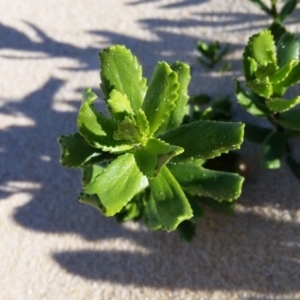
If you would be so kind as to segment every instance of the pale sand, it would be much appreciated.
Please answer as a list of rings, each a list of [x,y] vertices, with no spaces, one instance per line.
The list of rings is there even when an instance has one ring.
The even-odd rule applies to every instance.
[[[76,1],[15,0],[0,2],[0,79],[0,244],[0,300],[50,300],[175,299],[300,299],[300,184],[285,166],[276,172],[259,169],[259,146],[248,143],[242,149],[249,167],[249,177],[245,184],[242,196],[238,201],[236,217],[231,217],[208,211],[197,227],[197,237],[189,244],[180,242],[177,233],[151,232],[142,225],[131,223],[120,225],[113,219],[105,218],[93,208],[77,203],[76,199],[80,188],[80,171],[61,168],[58,161],[59,150],[56,140],[59,135],[76,131],[76,110],[80,103],[82,88],[93,87],[99,95],[98,51],[112,44],[125,44],[138,56],[148,79],[158,60],[182,60],[192,65],[194,71],[190,93],[206,92],[214,96],[233,95],[232,79],[241,75],[241,51],[249,36],[268,24],[268,18],[246,0],[201,0],[146,1],[96,0]],[[234,69],[225,75],[206,74],[197,62],[195,46],[198,39],[209,41],[218,39],[232,44],[229,58]],[[299,19],[300,11],[298,7],[288,27],[299,34]],[[234,106],[236,120],[247,118],[246,113]],[[300,146],[299,139],[295,144],[295,149]]]

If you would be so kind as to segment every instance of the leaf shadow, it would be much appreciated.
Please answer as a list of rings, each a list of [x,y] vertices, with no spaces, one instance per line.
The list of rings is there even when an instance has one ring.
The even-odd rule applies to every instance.
[[[235,291],[240,291],[244,290],[263,293],[290,293],[299,291],[298,279],[300,274],[299,262],[300,254],[300,237],[294,238],[299,230],[299,226],[290,222],[285,223],[273,221],[251,213],[239,214],[235,218],[223,217],[216,217],[209,213],[199,224],[197,231],[197,238],[190,244],[182,244],[174,234],[147,232],[133,232],[127,231],[122,237],[142,245],[147,249],[147,253],[132,252],[128,250],[117,251],[93,250],[61,251],[53,254],[53,258],[69,273],[75,274],[87,279],[97,281],[107,281],[124,285],[142,286],[175,290],[182,289],[212,291],[216,290]],[[262,228],[269,228],[263,231]]]
[[[10,115],[21,113],[33,121],[34,126],[12,126],[5,130],[0,130],[0,139],[4,146],[0,156],[0,187],[9,186],[9,182],[34,182],[40,187],[29,190],[21,187],[0,190],[1,197],[5,198],[14,193],[30,192],[31,200],[27,203],[15,208],[13,218],[17,224],[27,229],[51,233],[74,233],[89,241],[101,244],[101,241],[117,238],[126,239],[145,248],[147,253],[139,253],[127,251],[112,251],[82,250],[53,253],[53,259],[68,272],[92,280],[103,280],[126,285],[145,286],[160,288],[201,290],[246,290],[278,293],[299,291],[298,279],[300,275],[299,262],[299,224],[292,221],[281,221],[250,212],[238,213],[236,217],[231,218],[209,212],[199,224],[197,230],[198,237],[190,244],[182,244],[175,234],[167,234],[163,232],[133,231],[119,225],[112,219],[104,218],[94,209],[76,202],[76,197],[80,190],[80,171],[63,169],[58,163],[59,153],[57,139],[60,134],[76,131],[76,112],[57,112],[52,106],[54,97],[64,84],[62,80],[52,77],[42,87],[32,92],[15,102],[6,104],[0,107],[0,113]],[[113,31],[94,30],[87,33],[99,38],[106,38],[109,44],[123,44],[130,48],[139,57],[148,78],[157,60],[164,59],[171,62],[177,59],[185,61],[192,65],[195,79],[190,89],[195,92],[207,92],[215,96],[226,93],[232,94],[232,75],[238,76],[242,65],[238,59],[227,59],[233,66],[233,72],[213,77],[198,65],[194,49],[199,36],[196,31],[190,36],[169,32],[169,28],[178,28],[198,26],[220,28],[227,26],[229,34],[239,30],[249,30],[249,27],[241,27],[245,22],[245,15],[232,13],[226,15],[202,13],[183,20],[170,21],[158,18],[138,20],[140,25],[154,34],[158,39],[149,41],[117,33]],[[0,40],[0,49],[17,50],[42,54],[52,58],[65,57],[76,60],[83,70],[98,70],[98,62],[97,55],[100,47],[93,46],[82,48],[56,40],[32,23],[27,23],[36,33],[42,42],[34,42],[25,34],[11,27],[0,24],[0,33],[4,38]],[[260,207],[264,205],[276,206],[281,193],[277,188],[268,192],[261,182],[265,182],[265,177],[274,186],[289,186],[290,179],[281,170],[278,177],[267,171],[261,172],[256,169],[252,171],[255,177],[246,182],[243,195],[240,201],[246,208]],[[296,215],[298,210],[299,194],[298,183],[294,182],[287,196],[282,197],[279,203],[282,209],[291,211]],[[253,21],[250,26],[259,28],[263,17],[257,13],[246,17]],[[206,1],[178,1],[173,8],[182,9],[182,4],[202,4]],[[244,44],[236,43],[231,46],[231,54],[241,50]],[[70,102],[77,110],[80,102],[75,100]],[[142,4],[150,1],[139,1],[131,4]],[[213,17],[222,21],[209,21]],[[255,159],[248,164],[257,164]],[[100,41],[95,41],[95,45],[100,45]],[[204,37],[205,42],[212,41]],[[13,59],[12,55],[6,59]]]
[[[46,58],[68,58],[73,59],[78,62],[79,66],[78,68],[74,68],[73,71],[92,70],[99,68],[98,57],[99,47],[95,46],[91,46],[86,48],[80,47],[67,43],[59,41],[49,35],[36,25],[31,22],[23,21],[26,26],[32,29],[38,37],[39,41],[35,41],[31,39],[23,32],[0,22],[0,50],[18,51],[22,51],[29,54],[34,54],[34,56],[28,56],[24,54],[16,56],[15,54],[2,54],[1,57],[9,59],[16,59],[20,60],[29,59],[38,59],[42,60]]]

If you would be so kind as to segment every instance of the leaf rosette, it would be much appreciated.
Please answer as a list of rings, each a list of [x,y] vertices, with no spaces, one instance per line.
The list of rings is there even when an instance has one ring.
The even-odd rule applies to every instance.
[[[193,122],[187,125],[181,125],[189,98],[187,92],[190,76],[190,69],[186,64],[177,61],[170,65],[165,62],[158,62],[148,86],[136,57],[126,47],[117,45],[107,48],[100,53],[101,71],[101,87],[109,116],[106,116],[94,106],[97,96],[89,89],[84,90],[82,102],[77,119],[78,133],[59,138],[61,149],[61,164],[68,167],[83,167],[83,191],[79,197],[79,201],[92,205],[108,216],[116,215],[122,220],[144,218],[149,227],[156,229],[174,230],[182,222],[195,217],[195,210],[191,204],[190,195],[209,196],[219,201],[232,201],[240,195],[243,178],[238,175],[219,174],[200,167],[199,162],[239,148],[243,139],[243,124],[237,123],[206,121]],[[205,175],[209,178],[217,178],[219,187],[214,192],[209,179],[203,184]],[[190,177],[190,168],[193,172],[194,180],[183,180]],[[228,182],[232,184],[228,191]]]

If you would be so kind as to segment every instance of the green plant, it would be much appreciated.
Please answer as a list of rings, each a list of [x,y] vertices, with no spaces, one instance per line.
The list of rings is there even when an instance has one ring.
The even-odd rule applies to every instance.
[[[289,33],[284,33],[279,40],[277,46],[275,44],[275,38],[269,30],[264,30],[259,33],[254,35],[250,38],[243,55],[243,63],[246,82],[244,83],[249,90],[245,91],[237,80],[236,85],[236,96],[239,103],[251,114],[256,117],[266,118],[270,123],[272,128],[261,127],[250,123],[246,124],[245,137],[254,142],[262,143],[261,165],[266,168],[273,169],[279,168],[281,164],[281,159],[285,156],[288,164],[296,176],[300,179],[299,166],[292,155],[289,139],[300,135],[300,123],[299,119],[300,111],[300,96],[293,97],[288,99],[284,96],[290,87],[300,82],[300,66],[299,53],[300,45],[296,35]]]
[[[197,48],[201,55],[201,57],[198,57],[198,61],[204,66],[208,68],[215,68],[216,65],[222,61],[224,57],[228,52],[229,48],[229,44],[222,46],[219,41],[217,41],[210,43],[209,44],[202,41],[197,42]],[[230,69],[231,67],[229,63],[223,65],[219,71],[226,71]]]
[[[243,140],[243,124],[239,123],[211,121],[209,117],[197,120],[186,117],[188,98],[187,90],[190,77],[189,68],[185,63],[175,62],[170,66],[165,62],[158,62],[148,86],[135,56],[123,46],[113,46],[100,52],[101,72],[101,87],[110,117],[106,117],[93,105],[97,97],[89,88],[83,92],[83,98],[77,120],[78,132],[60,137],[59,142],[61,150],[61,165],[68,167],[83,168],[83,191],[79,197],[79,201],[94,206],[107,216],[115,216],[120,221],[143,219],[150,228],[170,231],[177,228],[185,239],[191,239],[194,233],[194,223],[202,216],[201,196],[211,198],[202,200],[227,211],[232,205],[232,201],[238,198],[241,192],[243,177],[237,174],[206,169],[204,165],[211,159],[231,150],[239,148]]]

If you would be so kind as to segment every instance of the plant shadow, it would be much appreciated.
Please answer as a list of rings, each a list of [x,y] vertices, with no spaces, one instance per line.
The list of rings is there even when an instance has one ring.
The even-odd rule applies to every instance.
[[[12,116],[22,114],[33,122],[33,126],[12,126],[0,132],[1,147],[0,158],[0,192],[3,199],[14,193],[31,193],[31,201],[15,209],[13,217],[17,224],[31,230],[53,233],[74,233],[89,241],[99,242],[115,238],[126,239],[145,248],[147,253],[138,253],[127,251],[102,251],[82,250],[53,253],[53,259],[68,272],[92,280],[103,280],[126,285],[145,286],[160,288],[201,290],[246,290],[279,293],[299,291],[298,279],[300,275],[299,225],[296,221],[299,211],[299,183],[286,176],[286,169],[273,172],[258,170],[255,158],[247,162],[252,166],[250,180],[246,182],[240,202],[244,208],[234,218],[216,214],[209,210],[197,228],[197,236],[191,244],[181,243],[175,233],[153,232],[143,229],[134,231],[121,226],[112,219],[105,218],[92,208],[78,203],[76,199],[80,189],[80,171],[63,169],[59,164],[59,148],[57,142],[59,135],[76,131],[76,112],[57,112],[52,106],[54,97],[65,84],[62,80],[52,77],[47,80],[41,88],[26,95],[19,101],[5,104],[0,107],[0,113]],[[246,15],[231,13],[224,19],[220,14],[192,15],[189,19],[172,21],[156,18],[139,20],[140,26],[154,34],[158,39],[149,41],[119,34],[113,31],[94,30],[87,33],[108,40],[109,44],[124,44],[138,56],[148,79],[157,61],[163,59],[167,61],[182,60],[192,65],[194,79],[191,85],[193,93],[209,93],[215,96],[233,93],[232,76],[240,76],[241,62],[233,57],[235,53],[242,50],[243,43],[232,44],[228,60],[233,66],[232,72],[211,76],[198,64],[194,48],[198,39],[197,32],[189,36],[183,36],[179,33],[168,32],[171,27],[179,28],[199,26],[204,27],[227,28],[227,34],[232,34],[239,30],[250,30],[244,24]],[[97,55],[100,49],[100,42],[95,41],[95,46],[83,48],[55,40],[32,23],[27,23],[40,36],[41,42],[33,42],[24,33],[0,23],[0,32],[5,38],[0,41],[0,49],[17,50],[53,58],[66,57],[76,60],[81,67],[69,71],[98,69]],[[209,1],[196,1],[186,0],[162,9],[171,8],[182,9],[182,5],[204,4]],[[31,189],[11,186],[11,182],[31,182],[38,186]],[[254,14],[246,17],[252,20],[251,26],[259,28],[262,15]],[[260,213],[263,207],[270,208],[275,215],[267,217]],[[277,215],[292,212],[293,221]],[[250,145],[247,153],[257,152],[257,148]],[[69,102],[78,110],[79,100]],[[143,0],[130,3],[132,5],[143,5]],[[281,191],[280,186],[289,186],[289,190]],[[266,190],[266,182],[272,186],[272,190]],[[12,54],[6,59],[17,59]],[[218,21],[208,21],[213,16]],[[204,38],[204,42],[211,42],[209,38]]]

